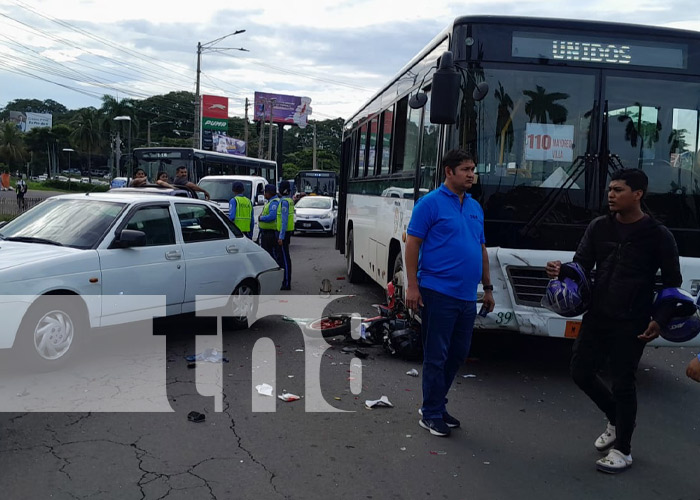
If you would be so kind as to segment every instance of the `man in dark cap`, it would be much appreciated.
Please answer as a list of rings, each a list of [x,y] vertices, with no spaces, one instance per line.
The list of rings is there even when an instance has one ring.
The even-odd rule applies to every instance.
[[[267,184],[264,188],[264,195],[266,203],[258,220],[260,232],[260,244],[275,260],[279,263],[276,225],[278,205],[279,205],[279,198],[277,195],[275,186],[271,184]]]
[[[277,212],[276,225],[278,242],[277,243],[281,252],[277,254],[279,258],[278,263],[280,267],[284,269],[284,278],[281,290],[291,290],[291,280],[292,264],[289,249],[290,240],[294,230],[294,204],[290,194],[290,185],[288,181],[284,180],[279,183],[280,200]]]
[[[252,239],[254,224],[254,217],[252,204],[249,198],[244,195],[244,187],[243,183],[239,181],[235,181],[232,186],[234,197],[229,200],[229,219],[250,239]]]

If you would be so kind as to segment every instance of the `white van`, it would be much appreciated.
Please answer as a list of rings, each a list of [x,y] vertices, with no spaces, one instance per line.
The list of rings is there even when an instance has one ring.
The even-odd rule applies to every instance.
[[[197,184],[209,193],[212,202],[216,202],[220,209],[228,216],[229,210],[229,202],[233,195],[232,187],[234,182],[241,182],[244,187],[244,195],[250,199],[253,206],[255,221],[254,240],[257,236],[258,229],[257,220],[265,204],[264,193],[264,186],[269,182],[263,177],[258,176],[236,175],[214,175],[203,177]]]

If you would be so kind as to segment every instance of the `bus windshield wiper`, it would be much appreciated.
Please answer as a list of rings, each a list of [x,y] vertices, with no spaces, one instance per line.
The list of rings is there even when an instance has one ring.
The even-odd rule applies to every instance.
[[[31,243],[35,243],[52,245],[59,246],[64,246],[62,243],[48,239],[42,238],[23,236],[19,236],[15,237],[7,237],[3,239],[10,241]]]

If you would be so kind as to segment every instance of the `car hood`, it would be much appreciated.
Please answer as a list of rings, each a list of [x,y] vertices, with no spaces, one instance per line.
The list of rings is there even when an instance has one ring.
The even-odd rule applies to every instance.
[[[13,268],[19,266],[23,266],[71,255],[82,253],[84,250],[77,249],[69,247],[63,247],[51,245],[34,243],[29,243],[0,240],[0,271]]]
[[[327,214],[332,210],[328,209],[308,208],[295,208],[295,214],[301,216],[319,216]]]

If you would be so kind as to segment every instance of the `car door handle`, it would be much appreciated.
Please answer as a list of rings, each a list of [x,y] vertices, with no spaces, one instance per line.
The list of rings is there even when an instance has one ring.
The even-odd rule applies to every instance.
[[[226,247],[227,252],[233,254],[238,253],[239,250],[237,246],[235,245],[230,245]]]
[[[173,250],[175,251],[170,251],[165,253],[165,256],[166,260],[178,260],[181,258],[181,254],[179,251]]]

